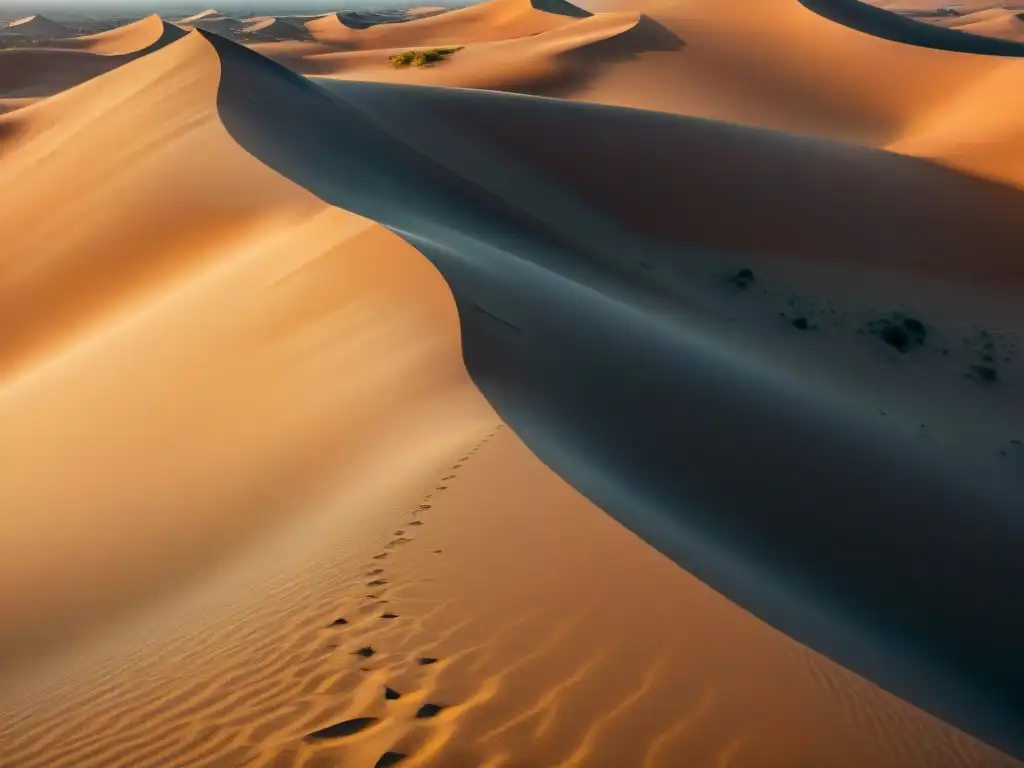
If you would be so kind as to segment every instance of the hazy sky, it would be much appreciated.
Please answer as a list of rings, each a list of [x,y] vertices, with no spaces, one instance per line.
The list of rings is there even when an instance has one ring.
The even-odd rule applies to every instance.
[[[417,0],[318,0],[204,0],[109,0],[0,0],[0,17],[31,14],[37,12],[56,12],[62,10],[73,12],[122,12],[128,14],[147,14],[151,12],[188,11],[200,11],[212,7],[222,10],[241,9],[268,9],[295,12],[328,10],[408,7],[416,6]],[[429,4],[448,5],[455,4],[452,0],[437,2],[430,0]]]

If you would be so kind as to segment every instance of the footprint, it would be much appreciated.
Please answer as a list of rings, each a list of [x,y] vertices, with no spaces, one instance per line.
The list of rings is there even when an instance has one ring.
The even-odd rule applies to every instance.
[[[398,536],[402,536],[405,532],[404,530],[396,530],[393,535]]]
[[[440,549],[438,550],[436,550],[432,553],[436,554],[440,554],[444,551]]]
[[[358,655],[365,658],[369,658],[375,655],[376,651],[374,650],[372,646],[365,646],[353,651],[354,655]]]
[[[390,542],[386,546],[387,549],[392,549],[397,546],[410,542],[412,539],[402,537],[394,540]]]
[[[373,559],[377,560],[381,560],[387,557],[389,553],[385,552],[377,555],[373,556]]]
[[[381,586],[385,585],[388,583],[386,579],[375,579],[374,581],[368,582],[366,586],[370,587]]]
[[[428,510],[432,508],[432,505],[428,504],[420,504],[419,507],[420,510]]]
[[[338,618],[332,622],[329,626],[334,627],[346,625],[348,624],[347,618]]]
[[[389,687],[385,687],[385,700],[396,700],[401,698],[401,693]]]
[[[393,613],[388,612],[386,613],[381,614],[380,618],[385,619],[393,619],[398,618],[398,615]]]
[[[389,751],[384,753],[375,764],[374,768],[386,768],[396,765],[408,756],[404,753],[393,751]]]
[[[442,705],[429,703],[422,705],[416,713],[415,717],[418,719],[422,719],[431,718],[437,716],[445,707]]]
[[[365,575],[370,576],[372,576],[380,574],[384,572],[384,568],[378,568],[370,571]]]
[[[432,657],[420,657],[416,662],[421,666],[431,665],[436,663],[439,659]]]
[[[438,485],[437,487],[436,485],[436,490],[441,491],[447,490],[448,486],[444,485]]]
[[[423,525],[423,522],[419,520],[414,520],[407,524],[410,526],[418,526]]]
[[[312,741],[342,738],[356,734],[372,726],[378,722],[378,718],[367,717],[343,721],[319,730],[309,733],[305,738]]]

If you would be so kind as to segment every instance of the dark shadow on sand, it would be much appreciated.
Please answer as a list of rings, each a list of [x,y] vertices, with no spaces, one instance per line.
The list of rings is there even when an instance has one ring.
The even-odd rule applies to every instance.
[[[834,22],[873,36],[909,45],[956,52],[1009,57],[1024,57],[1024,43],[976,35],[958,30],[935,26],[902,14],[898,14],[857,0],[797,0],[807,9]],[[948,6],[956,6],[956,2],[950,2]]]
[[[821,398],[812,381],[794,384],[649,307],[623,265],[644,252],[645,242],[628,234],[603,244],[586,238],[572,222],[545,220],[507,186],[496,191],[486,169],[455,172],[418,147],[414,134],[395,138],[391,117],[397,109],[417,110],[433,99],[460,105],[464,116],[508,105],[520,128],[581,161],[612,140],[602,127],[627,119],[652,146],[677,148],[664,156],[682,158],[695,132],[715,131],[717,156],[725,158],[759,143],[774,147],[756,182],[783,197],[794,185],[793,162],[809,152],[828,178],[858,179],[870,208],[871,189],[883,200],[897,183],[909,198],[932,180],[920,162],[854,147],[835,150],[820,142],[661,114],[485,93],[448,93],[351,82],[331,93],[245,49],[207,34],[222,60],[219,112],[230,134],[252,155],[324,200],[381,222],[424,253],[443,275],[458,303],[467,370],[486,397],[537,455],[588,497],[692,573],[778,628],[887,688],[1011,753],[1024,757],[1024,531],[1022,486],[977,471],[957,454],[939,454]],[[640,197],[671,174],[696,184],[671,166],[646,167],[645,172],[614,179],[618,197]],[[799,207],[800,216],[836,216],[836,226],[853,234],[872,218],[864,212],[831,212],[824,191]],[[1024,194],[979,182],[1010,209],[1024,212]],[[746,191],[705,187],[690,193],[696,203]],[[572,128],[579,141],[557,144],[559,134]],[[626,165],[636,147],[617,146]],[[930,220],[941,232],[945,220],[933,211]]]

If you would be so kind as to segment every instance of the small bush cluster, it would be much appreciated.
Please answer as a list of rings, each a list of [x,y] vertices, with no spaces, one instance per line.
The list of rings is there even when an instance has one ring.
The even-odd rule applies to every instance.
[[[461,47],[439,48],[423,50],[411,50],[389,57],[389,62],[393,67],[398,68],[411,66],[416,67],[421,67],[443,60],[462,49]]]

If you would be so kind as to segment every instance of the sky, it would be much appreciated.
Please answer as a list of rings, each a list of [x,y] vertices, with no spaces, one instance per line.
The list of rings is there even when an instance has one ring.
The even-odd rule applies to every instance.
[[[213,7],[226,12],[235,9],[288,11],[295,13],[337,10],[344,8],[357,9],[411,7],[410,0],[337,0],[236,0],[157,0],[0,0],[0,18],[46,12],[98,13],[115,12],[143,15],[155,12],[171,15],[170,11],[200,11]],[[431,4],[446,5],[455,3],[431,0]]]

